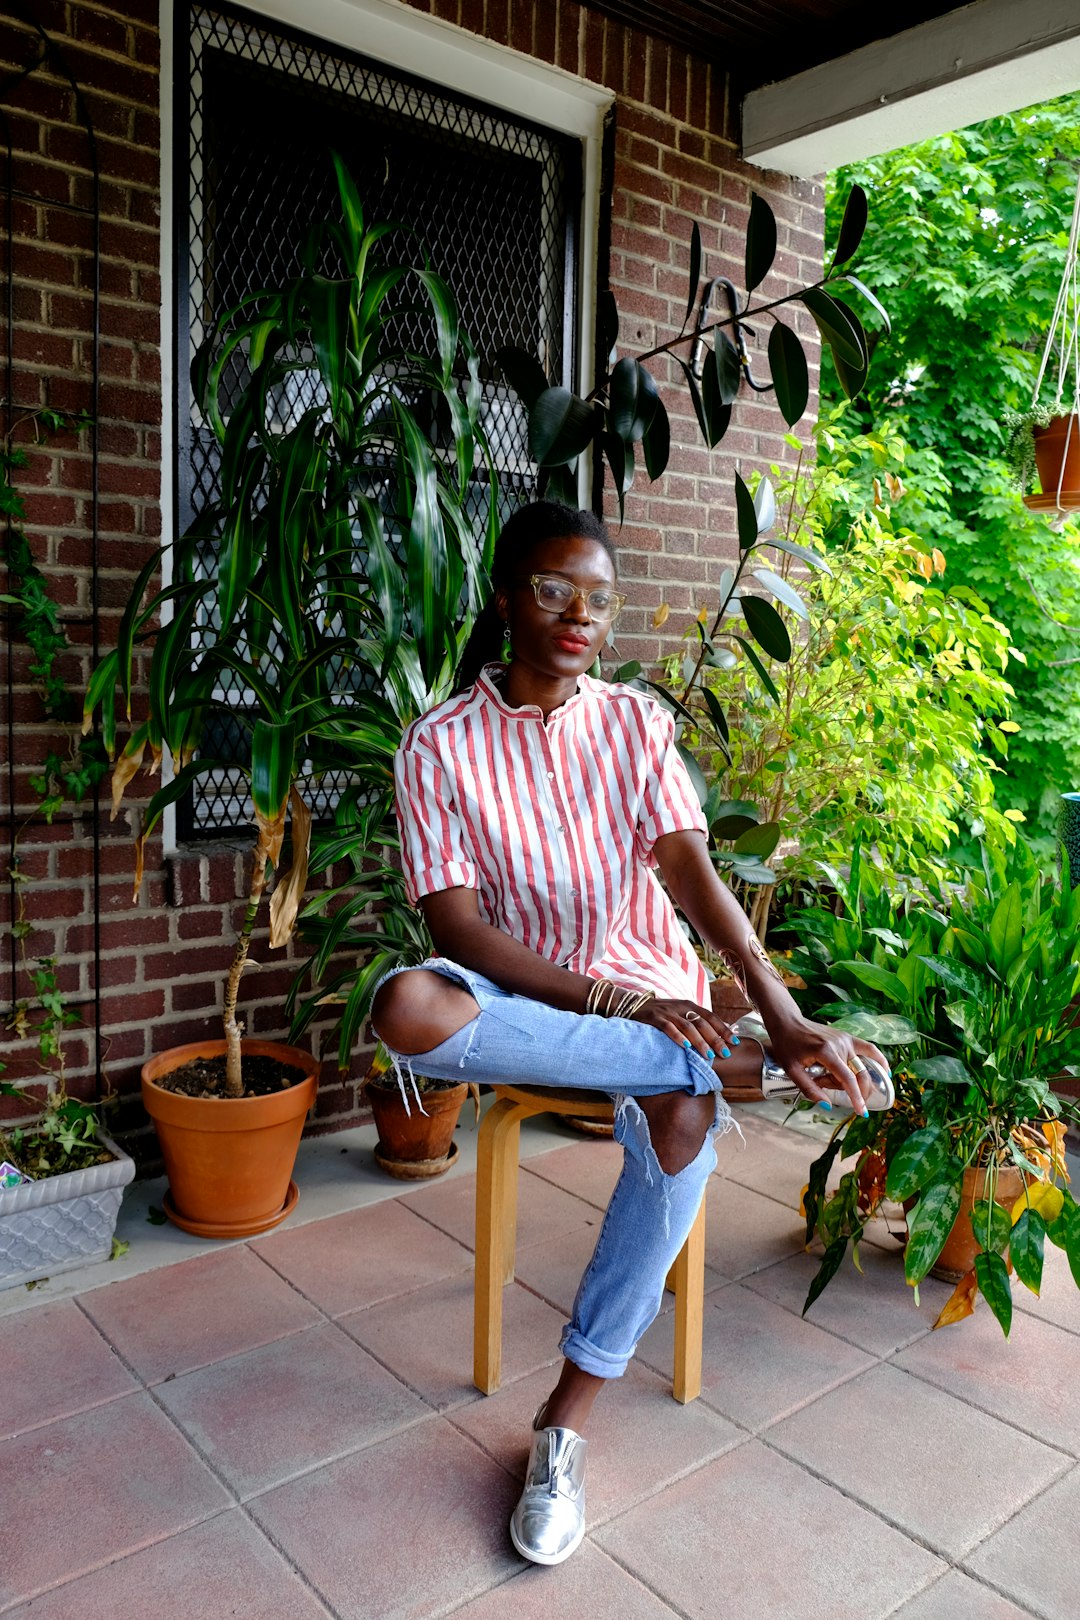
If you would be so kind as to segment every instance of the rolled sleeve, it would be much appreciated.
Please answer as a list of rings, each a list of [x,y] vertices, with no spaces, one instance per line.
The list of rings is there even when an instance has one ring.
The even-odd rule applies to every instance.
[[[395,758],[395,810],[400,837],[402,866],[408,898],[413,905],[426,895],[457,887],[477,888],[478,876],[475,864],[471,861],[446,775],[435,751],[421,738],[407,737]]]
[[[697,794],[676,743],[674,718],[658,704],[650,725],[647,738],[647,770],[635,839],[636,850],[640,858],[651,864],[653,847],[657,839],[668,833],[686,830],[707,831],[707,824]]]

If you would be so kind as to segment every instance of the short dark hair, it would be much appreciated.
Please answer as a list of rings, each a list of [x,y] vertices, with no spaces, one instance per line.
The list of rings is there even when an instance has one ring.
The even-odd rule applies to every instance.
[[[517,576],[523,562],[535,547],[551,539],[578,538],[594,541],[604,549],[617,573],[615,548],[605,525],[591,510],[576,510],[559,502],[540,500],[517,509],[505,523],[495,545],[491,569],[492,588],[508,587]],[[503,626],[492,596],[479,616],[461,657],[454,689],[461,691],[474,683],[485,664],[498,660],[503,642]]]

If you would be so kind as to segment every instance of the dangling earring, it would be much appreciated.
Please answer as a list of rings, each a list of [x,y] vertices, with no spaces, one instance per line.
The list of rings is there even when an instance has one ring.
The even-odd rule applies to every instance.
[[[508,620],[503,620],[503,629],[504,635],[501,653],[503,663],[509,663],[512,656],[512,649],[511,634]]]

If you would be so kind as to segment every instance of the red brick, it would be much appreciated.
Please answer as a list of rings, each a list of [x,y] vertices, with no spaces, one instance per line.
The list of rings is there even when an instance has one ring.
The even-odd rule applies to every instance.
[[[81,44],[114,54],[124,56],[131,54],[132,42],[128,25],[119,18],[106,16],[81,4],[74,9],[75,37]]]

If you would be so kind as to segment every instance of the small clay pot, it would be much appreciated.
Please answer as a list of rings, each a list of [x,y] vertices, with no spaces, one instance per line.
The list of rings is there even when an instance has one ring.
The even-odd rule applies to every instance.
[[[366,1094],[379,1136],[375,1157],[381,1168],[398,1179],[428,1179],[446,1172],[458,1154],[453,1136],[468,1089],[465,1081],[453,1085],[422,1090],[420,1094],[424,1112],[420,1113],[415,1097],[411,1097],[408,1114],[397,1085],[368,1085]]]
[[[1034,510],[1073,509],[1080,507],[1080,418],[1075,415],[1064,415],[1053,418],[1046,426],[1033,428],[1036,463],[1042,494],[1025,497],[1025,505]]]
[[[975,1237],[970,1217],[973,1204],[986,1196],[987,1170],[970,1168],[964,1172],[960,1210],[948,1237],[931,1271],[932,1276],[944,1281],[957,1282],[974,1266],[975,1259],[981,1248]],[[996,1171],[995,1202],[1009,1211],[1024,1189],[1024,1176],[1013,1166],[1002,1166]]]

